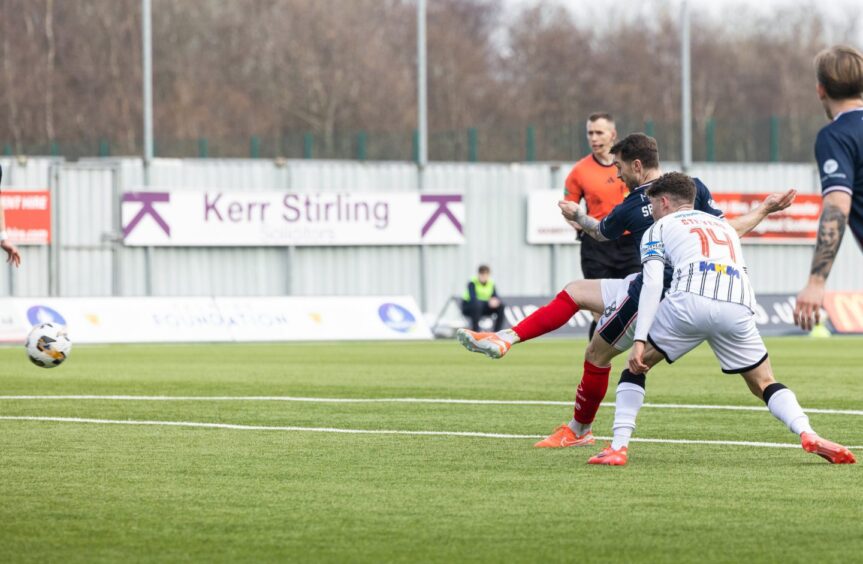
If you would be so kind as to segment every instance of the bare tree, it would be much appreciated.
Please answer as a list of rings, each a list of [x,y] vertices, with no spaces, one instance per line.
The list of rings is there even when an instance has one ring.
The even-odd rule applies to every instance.
[[[155,129],[159,154],[189,154],[195,137],[214,138],[212,154],[244,155],[252,134],[279,141],[269,152],[297,152],[281,141],[314,134],[316,156],[348,156],[358,130],[395,139],[374,154],[407,158],[408,138],[416,123],[415,5],[413,0],[153,0]],[[481,128],[481,159],[517,159],[523,156],[525,126],[540,127],[539,146],[545,158],[571,158],[578,150],[585,114],[604,108],[618,115],[624,132],[643,128],[652,119],[667,159],[679,144],[679,39],[677,13],[658,0],[647,0],[633,7],[607,6],[592,11],[557,0],[541,0],[505,11],[496,0],[437,0],[428,4],[429,96],[432,159],[465,157],[467,127]],[[16,151],[45,150],[49,141],[58,140],[65,151],[94,152],[99,138],[111,139],[118,153],[139,153],[141,132],[141,61],[139,0],[0,0],[3,60],[0,75],[5,116],[0,122],[0,142],[11,143]],[[782,152],[799,160],[809,159],[812,135],[824,118],[812,92],[812,55],[829,43],[857,36],[854,19],[834,21],[811,5],[791,6],[768,16],[742,5],[718,20],[696,13],[693,22],[693,100],[698,156],[710,123],[714,123],[717,157],[725,159],[765,159],[769,115],[781,117]]]

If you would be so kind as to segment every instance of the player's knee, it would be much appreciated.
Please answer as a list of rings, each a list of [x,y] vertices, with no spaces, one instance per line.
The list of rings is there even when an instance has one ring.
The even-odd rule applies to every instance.
[[[574,301],[582,307],[586,307],[591,300],[591,292],[593,280],[582,279],[569,282],[564,289]]]
[[[564,287],[564,291],[577,303],[580,296],[580,288],[579,284],[583,281],[571,281]]]

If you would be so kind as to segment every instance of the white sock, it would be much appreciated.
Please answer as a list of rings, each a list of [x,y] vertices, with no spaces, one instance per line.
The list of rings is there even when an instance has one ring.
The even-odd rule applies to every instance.
[[[592,423],[583,424],[577,421],[573,418],[568,424],[569,428],[578,436],[582,436],[586,433],[592,429]]]
[[[644,401],[645,389],[639,385],[628,382],[619,383],[616,391],[615,414],[613,426],[613,435],[612,448],[616,450],[628,445],[631,436],[635,428],[636,417]]]
[[[497,332],[498,337],[499,337],[512,345],[520,342],[519,336],[511,329],[505,329]]]
[[[790,389],[784,388],[772,394],[769,400],[767,406],[772,415],[778,419],[783,423],[794,433],[798,435],[804,432],[811,433],[815,433],[810,425],[808,417],[804,412],[799,404],[795,395]]]

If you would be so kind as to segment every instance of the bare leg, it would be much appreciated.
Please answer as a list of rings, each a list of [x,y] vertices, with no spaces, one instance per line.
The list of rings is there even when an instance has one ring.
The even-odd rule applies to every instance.
[[[567,284],[564,289],[579,307],[597,314],[601,313],[604,309],[601,286],[601,280],[596,279],[573,281]]]
[[[501,337],[513,344],[535,338],[555,330],[563,325],[577,312],[582,309],[586,309],[590,311],[602,311],[603,307],[601,285],[599,280],[578,280],[569,283],[554,299],[528,316],[510,330],[501,331]]]
[[[825,439],[817,435],[810,425],[808,418],[800,406],[794,393],[783,385],[775,381],[769,359],[765,359],[759,366],[742,374],[743,378],[754,395],[765,401],[770,412],[793,432],[801,437],[802,447],[807,451],[818,455],[832,463],[837,464],[855,463],[856,459],[849,449],[841,445]]]
[[[457,340],[471,352],[478,352],[493,358],[502,358],[514,344],[535,338],[555,330],[567,323],[573,315],[583,308],[593,311],[602,311],[602,294],[600,280],[579,280],[570,283],[551,301],[525,318],[511,329],[490,333],[482,333],[460,329],[456,333]]]

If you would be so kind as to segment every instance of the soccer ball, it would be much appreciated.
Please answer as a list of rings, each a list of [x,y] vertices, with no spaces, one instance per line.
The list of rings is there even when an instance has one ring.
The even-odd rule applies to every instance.
[[[43,368],[52,368],[60,365],[67,359],[71,351],[71,343],[63,326],[53,323],[44,323],[33,327],[26,339],[25,346],[28,357],[33,364]]]

